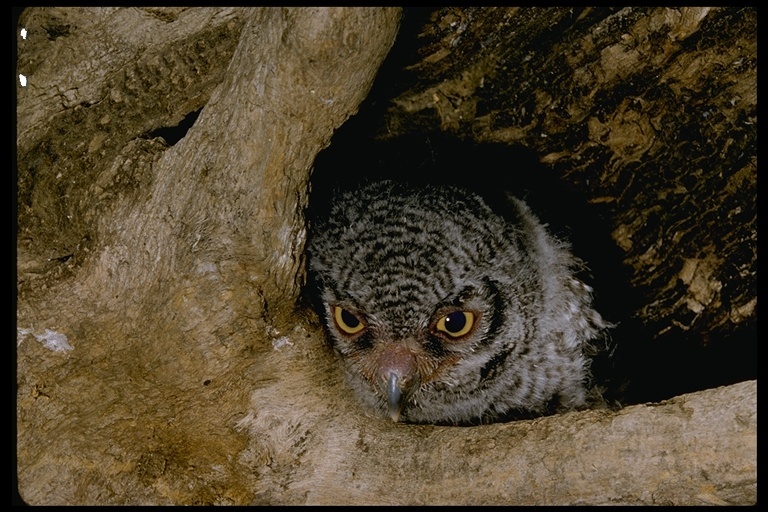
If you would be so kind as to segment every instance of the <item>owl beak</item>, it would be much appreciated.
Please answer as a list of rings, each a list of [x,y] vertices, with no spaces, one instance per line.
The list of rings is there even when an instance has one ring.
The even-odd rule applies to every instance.
[[[403,394],[399,382],[401,380],[396,373],[391,372],[387,384],[388,412],[389,416],[394,422],[398,422],[402,408],[402,400]]]
[[[395,422],[399,421],[404,406],[417,386],[417,380],[414,375],[408,375],[404,376],[395,371],[391,371],[386,381],[387,409],[388,416]]]
[[[415,353],[404,343],[393,343],[386,347],[381,354],[377,362],[379,371],[378,383],[382,393],[386,395],[387,407],[387,414],[395,422],[399,421],[404,407],[412,394],[418,387],[419,378]]]

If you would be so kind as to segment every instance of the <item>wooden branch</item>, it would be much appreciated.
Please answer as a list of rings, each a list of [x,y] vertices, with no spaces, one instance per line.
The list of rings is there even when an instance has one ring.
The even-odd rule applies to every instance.
[[[578,412],[526,421],[475,427],[452,427],[394,424],[385,419],[368,417],[361,407],[351,404],[343,384],[337,387],[316,359],[305,360],[299,347],[286,346],[269,355],[292,375],[291,380],[268,383],[253,391],[251,411],[238,425],[251,433],[249,445],[241,454],[241,460],[249,461],[249,474],[257,475],[259,501],[278,504],[525,505],[640,505],[752,504],[756,502],[756,381],[679,396],[661,403],[632,406],[616,412],[601,410]],[[300,378],[293,370],[303,365],[317,369],[317,376],[305,371]],[[281,403],[278,397],[293,397]]]

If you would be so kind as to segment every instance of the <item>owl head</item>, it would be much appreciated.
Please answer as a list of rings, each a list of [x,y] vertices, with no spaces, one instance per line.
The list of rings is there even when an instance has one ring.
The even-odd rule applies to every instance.
[[[326,217],[316,220],[308,246],[310,280],[316,289],[319,312],[326,325],[328,336],[357,394],[366,404],[395,420],[458,422],[528,406],[532,399],[544,402],[550,389],[531,390],[523,366],[532,366],[544,351],[564,360],[572,356],[558,353],[559,348],[535,347],[537,329],[555,327],[547,309],[547,276],[542,276],[535,258],[557,259],[556,246],[551,254],[531,254],[539,232],[497,215],[479,196],[451,186],[410,187],[402,183],[383,181],[338,194]],[[574,349],[576,380],[583,379],[584,362]],[[515,375],[515,364],[522,368]]]

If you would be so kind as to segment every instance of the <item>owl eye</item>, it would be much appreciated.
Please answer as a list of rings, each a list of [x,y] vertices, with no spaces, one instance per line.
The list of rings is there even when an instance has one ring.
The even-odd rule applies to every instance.
[[[444,333],[453,338],[458,338],[466,335],[473,330],[475,320],[475,316],[472,312],[466,311],[455,311],[444,316],[439,319],[436,325],[437,330]]]
[[[341,307],[337,306],[333,306],[333,315],[335,323],[338,329],[343,333],[350,335],[356,334],[364,329],[365,325],[356,315]]]

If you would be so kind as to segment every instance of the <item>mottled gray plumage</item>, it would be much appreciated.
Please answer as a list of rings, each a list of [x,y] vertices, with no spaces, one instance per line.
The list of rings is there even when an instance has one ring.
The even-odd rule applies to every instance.
[[[499,216],[476,194],[450,186],[413,187],[390,181],[380,181],[338,195],[327,218],[316,220],[308,248],[310,276],[319,294],[318,300],[334,348],[347,373],[352,387],[364,403],[397,421],[445,423],[479,422],[583,407],[587,398],[589,340],[600,337],[607,325],[591,305],[591,290],[573,275],[580,265],[564,244],[551,236],[523,202],[510,197],[510,215]]]

